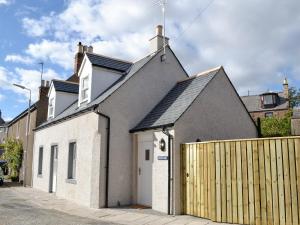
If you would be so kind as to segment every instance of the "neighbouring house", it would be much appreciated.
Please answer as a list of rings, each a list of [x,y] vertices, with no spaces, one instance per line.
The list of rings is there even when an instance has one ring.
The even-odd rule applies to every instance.
[[[156,28],[156,36],[150,40],[150,54],[135,62],[126,61],[93,53],[92,47],[84,49],[81,43],[78,44],[78,53],[85,55],[78,72],[79,87],[67,82],[56,84],[55,79],[50,86],[49,96],[48,115],[48,120],[35,129],[34,152],[33,187],[48,192],[55,192],[58,197],[65,198],[86,206],[96,208],[135,204],[145,205],[162,212],[180,213],[180,143],[220,139],[249,138],[257,137],[257,130],[254,122],[222,67],[215,68],[189,77],[166,40],[167,45],[163,51],[162,25]],[[65,90],[64,94],[58,95],[58,89]]]
[[[0,109],[0,144],[0,146],[4,141],[5,137],[6,139],[7,133],[7,125],[3,118],[2,117],[2,113]],[[1,146],[0,147],[0,158],[1,156],[2,155],[4,150],[1,147]]]
[[[294,109],[293,111],[293,115],[291,121],[291,131],[292,135],[298,135],[296,136],[300,135],[300,109]]]
[[[48,100],[47,96],[49,88],[49,81],[43,81],[39,90],[39,100],[30,106],[30,115],[29,130],[28,134],[26,131],[28,115],[28,108],[11,120],[7,125],[7,133],[6,138],[14,138],[20,140],[22,143],[24,151],[26,147],[27,136],[28,135],[28,148],[26,152],[27,157],[26,158],[26,178],[24,181],[24,156],[23,159],[22,166],[20,170],[19,179],[24,182],[26,186],[32,186],[32,168],[33,146],[34,136],[33,129],[35,128],[47,120]]]
[[[7,132],[7,124],[2,117],[2,113],[0,109],[0,144],[3,143],[4,139],[6,138]]]
[[[241,98],[247,108],[253,119],[257,122],[258,118],[275,117],[281,118],[285,116],[289,111],[290,110],[289,99],[289,90],[288,83],[287,79],[284,79],[283,86],[283,91],[281,92],[266,92],[259,95],[254,95],[242,96]]]

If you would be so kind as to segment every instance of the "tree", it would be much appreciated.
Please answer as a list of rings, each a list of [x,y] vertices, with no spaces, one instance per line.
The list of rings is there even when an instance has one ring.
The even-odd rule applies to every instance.
[[[13,138],[8,138],[3,145],[4,148],[4,152],[2,156],[7,162],[8,167],[10,172],[10,176],[13,178],[15,178],[19,176],[19,171],[21,167],[22,163],[22,157],[23,149],[21,141]]]
[[[290,107],[292,108],[296,107],[300,107],[300,89],[296,90],[298,89],[294,87],[290,87],[292,88],[289,88],[289,95]]]
[[[292,111],[290,111],[282,118],[273,117],[269,117],[261,119],[261,133],[262,137],[273,137],[290,136],[291,134],[291,121]]]

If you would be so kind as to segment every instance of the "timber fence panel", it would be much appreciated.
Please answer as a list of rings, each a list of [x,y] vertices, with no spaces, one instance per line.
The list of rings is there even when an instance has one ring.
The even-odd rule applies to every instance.
[[[282,138],[253,139],[220,141],[216,141],[186,144],[182,144],[181,149],[181,201],[182,212],[186,214],[210,219],[217,222],[263,225],[283,225],[287,224],[296,225],[300,223],[300,137],[286,137]]]

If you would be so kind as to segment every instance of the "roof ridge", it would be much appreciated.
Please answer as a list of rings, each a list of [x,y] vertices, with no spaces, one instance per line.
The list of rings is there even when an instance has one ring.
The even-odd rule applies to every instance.
[[[220,69],[224,67],[221,66],[217,66],[219,67],[212,68],[204,71],[197,74],[184,79],[177,82],[178,83],[182,82],[196,78],[200,76],[206,75],[211,72],[220,70]]]
[[[102,57],[114,60],[121,62],[128,63],[128,64],[132,64],[134,63],[126,60],[125,60],[112,57],[103,55],[101,54],[95,53],[91,53],[87,52],[84,54],[87,54],[88,56],[88,54]]]

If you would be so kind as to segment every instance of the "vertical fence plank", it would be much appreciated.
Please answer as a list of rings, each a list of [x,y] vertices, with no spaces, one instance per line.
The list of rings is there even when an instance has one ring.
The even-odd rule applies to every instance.
[[[195,214],[194,207],[194,155],[193,146],[194,145],[190,144],[190,201],[191,215],[194,215]]]
[[[281,140],[276,140],[276,145],[277,163],[277,173],[278,179],[278,195],[279,209],[279,213],[280,225],[284,225],[285,223],[285,200],[284,191],[283,172],[283,164],[282,153]],[[273,196],[273,198],[275,197],[277,196]],[[274,188],[274,185],[273,186]]]
[[[231,166],[232,190],[232,222],[234,223],[238,223],[238,202],[237,183],[237,170],[236,151],[236,144],[235,142],[231,142],[230,144],[231,154]]]
[[[248,172],[247,153],[247,146],[245,141],[243,141],[242,143],[241,141],[242,153],[242,165],[243,183],[243,202],[244,220],[244,224],[249,224],[249,206],[248,187]]]
[[[288,142],[289,160],[290,176],[291,186],[291,190],[292,208],[292,224],[294,225],[298,225],[298,210],[297,191],[296,170],[295,155],[295,150],[294,141],[293,139],[289,139]]]
[[[265,182],[266,184],[265,167],[265,162],[264,147],[264,143],[261,139],[259,142],[258,140],[258,144],[259,162],[259,175],[260,179],[259,180],[260,184],[259,185],[260,189],[261,209],[261,222],[263,225],[267,225],[267,215],[266,196],[266,187]]]
[[[277,155],[276,144],[275,140],[270,140],[270,147],[271,163],[272,185],[273,209],[274,225],[276,225],[280,224],[280,220],[279,203],[278,178],[278,174],[277,167],[278,169],[277,162]]]
[[[226,159],[225,150],[225,146],[224,142],[222,143],[220,143],[220,147],[221,161],[221,195],[222,201],[221,199],[222,207],[222,222],[227,222],[227,209],[226,188]]]
[[[232,223],[232,196],[231,181],[232,183],[231,176],[231,158],[230,143],[228,142],[225,143],[226,155],[226,188],[227,206],[227,222]]]
[[[254,195],[254,184],[253,165],[253,154],[252,143],[251,141],[247,141],[247,151],[248,169],[248,177],[249,195],[249,213],[250,225],[255,224],[255,209],[254,200],[255,202]]]
[[[207,197],[207,191],[208,193],[207,187],[208,181],[208,177],[207,162],[208,164],[207,157],[208,154],[207,153],[208,151],[207,144],[205,144],[204,153],[204,180],[203,178],[204,182],[204,217],[207,218],[208,218]]]
[[[211,145],[209,142],[207,145],[207,175],[208,173],[207,178],[207,218],[210,218],[211,220],[211,214],[210,212],[211,210],[210,201],[211,203],[210,199],[211,193],[210,195],[211,187],[211,162],[210,158],[211,154]]]
[[[260,186],[259,167],[259,159],[258,148],[258,144],[256,140],[254,140],[253,142],[252,140],[253,156],[253,163],[254,181],[254,188],[255,206],[255,223],[256,225],[260,225],[261,223],[261,205],[260,190]]]
[[[200,209],[201,207],[200,211],[201,217],[204,217],[204,147],[203,144],[201,149],[200,156],[200,168],[201,172],[200,170],[201,177],[200,180],[201,178],[200,185],[200,194],[201,198],[200,203]]]
[[[241,142],[236,142],[236,153],[237,171],[237,185],[238,203],[238,222],[236,223],[243,224],[243,193],[242,170],[242,161],[241,146]]]
[[[181,161],[181,210],[182,214],[186,214],[185,201],[186,203],[186,195],[185,197],[186,192],[185,187],[186,189],[185,172],[186,174],[185,165],[185,156],[184,158],[185,150],[185,144],[181,144],[181,153],[180,157]]]
[[[191,215],[190,204],[190,175],[191,177],[190,170],[190,160],[189,162],[190,154],[190,146],[188,143],[186,146],[186,186],[187,184],[186,189],[186,200],[187,198],[186,203],[186,213],[189,215]]]
[[[198,175],[197,184],[197,188],[196,192],[197,194],[197,210],[196,214],[200,217],[201,215],[200,210],[200,206],[201,196],[200,189],[201,183],[200,185],[201,180],[201,176],[200,161],[200,152],[201,146],[204,144],[198,143],[197,146],[197,177]]]
[[[222,220],[222,207],[221,188],[221,162],[220,147],[220,143],[216,143],[215,146],[215,150],[216,168],[216,220],[217,222],[221,222]]]
[[[275,216],[276,216],[278,220],[276,220],[274,218],[274,223],[273,220],[273,204],[272,191],[273,193],[272,187],[272,172],[275,173],[274,177],[277,179],[276,166],[276,155],[275,148],[273,148],[274,149],[272,161],[273,159],[275,163],[272,168],[274,168],[275,171],[273,171],[273,169],[271,173],[271,161],[270,146],[270,141],[268,140],[264,140],[264,144],[265,162],[266,182],[266,197],[267,217],[267,221],[268,225],[278,225],[279,223],[279,218],[278,213],[279,215],[278,208],[278,204],[277,207],[277,212]],[[274,142],[274,147],[275,147],[275,143]],[[276,194],[277,196],[277,192],[276,190]],[[276,187],[277,189],[277,184]]]
[[[300,220],[300,138],[296,138],[298,139],[295,139],[295,150],[296,166],[296,173],[295,175],[297,179],[297,185],[298,201],[298,210],[299,222]]]
[[[193,168],[193,194],[194,192],[193,199],[193,203],[194,215],[197,215],[197,188],[198,190],[197,186],[198,176],[197,169],[198,165],[197,154],[197,148],[198,144],[194,144],[196,143],[192,144],[193,148],[193,163],[194,167]]]
[[[212,221],[216,221],[216,195],[217,197],[216,188],[216,159],[215,152],[216,152],[214,143],[212,143],[209,145],[210,149],[210,168],[211,170],[210,175],[211,179],[210,186],[210,208],[211,206],[210,213],[210,217]]]
[[[283,158],[284,184],[285,201],[286,217],[286,224],[292,224],[292,220],[291,201],[290,185],[289,162],[289,157],[288,150],[287,139],[283,139],[282,142],[282,152]]]

